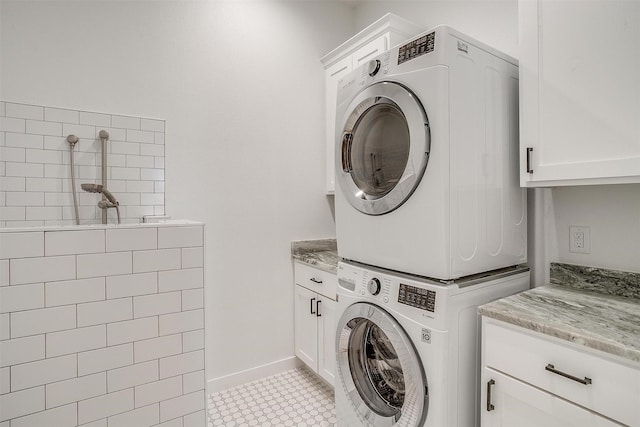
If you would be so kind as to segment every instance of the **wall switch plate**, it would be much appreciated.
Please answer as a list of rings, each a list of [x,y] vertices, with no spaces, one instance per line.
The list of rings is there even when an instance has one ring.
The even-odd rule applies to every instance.
[[[582,226],[570,226],[570,243],[569,252],[576,253],[590,254],[590,227]]]

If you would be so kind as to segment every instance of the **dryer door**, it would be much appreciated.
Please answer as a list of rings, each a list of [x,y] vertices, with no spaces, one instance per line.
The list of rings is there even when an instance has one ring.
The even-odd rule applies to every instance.
[[[337,179],[345,196],[352,206],[361,212],[372,215],[381,215],[392,211],[404,203],[411,195],[419,183],[426,169],[430,147],[430,135],[427,115],[421,103],[414,93],[400,84],[392,82],[379,82],[368,87],[355,96],[347,108],[343,123],[338,125],[342,131],[337,143]]]
[[[411,341],[399,323],[387,312],[377,306],[366,303],[356,303],[347,308],[338,323],[336,340],[337,358],[337,376],[340,380],[336,387],[342,387],[354,411],[358,413],[363,425],[379,427],[398,425],[410,427],[422,426],[427,415],[429,397],[426,378],[421,361]]]

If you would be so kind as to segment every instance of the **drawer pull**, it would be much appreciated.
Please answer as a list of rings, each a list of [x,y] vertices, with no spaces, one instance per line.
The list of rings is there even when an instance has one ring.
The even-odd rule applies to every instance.
[[[315,298],[311,298],[310,301],[310,314],[316,314],[316,311],[315,313],[313,309],[314,303],[314,301],[317,299]]]
[[[320,305],[322,301],[320,300],[318,300],[316,306],[316,313],[317,311],[316,317],[322,317],[322,315],[320,313]]]
[[[545,370],[572,380],[580,383],[584,385],[587,385],[592,384],[592,380],[588,377],[584,377],[584,379],[579,378],[556,369],[555,368],[553,364],[548,364],[545,368]]]
[[[495,407],[492,403],[492,386],[495,385],[495,380],[492,379],[487,382],[487,390],[486,411],[488,412],[492,411],[496,408]]]
[[[309,280],[313,282],[318,284],[322,284],[323,282],[322,280],[314,278],[310,278]]]

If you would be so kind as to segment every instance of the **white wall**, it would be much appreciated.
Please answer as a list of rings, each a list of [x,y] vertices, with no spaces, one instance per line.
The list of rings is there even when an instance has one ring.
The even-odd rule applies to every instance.
[[[548,258],[552,261],[640,273],[640,184],[574,187],[560,187],[549,190],[552,196],[547,199],[550,228],[547,237],[554,241]],[[590,227],[591,252],[587,254],[573,253],[569,251],[569,226],[585,226]]]
[[[352,35],[352,7],[333,2],[225,1],[125,2],[103,1],[1,1],[1,39],[0,98],[10,101],[166,119],[166,209],[170,216],[207,222],[207,359],[209,380],[293,356],[293,286],[289,241],[335,236],[331,202],[324,196],[323,95],[323,71],[319,58]]]

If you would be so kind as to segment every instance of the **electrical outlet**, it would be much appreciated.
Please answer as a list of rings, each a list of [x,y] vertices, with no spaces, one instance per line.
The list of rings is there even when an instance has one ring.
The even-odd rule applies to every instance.
[[[590,254],[590,227],[582,226],[570,226],[570,243],[569,252],[575,253]]]

